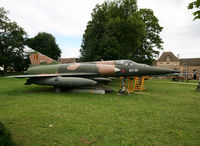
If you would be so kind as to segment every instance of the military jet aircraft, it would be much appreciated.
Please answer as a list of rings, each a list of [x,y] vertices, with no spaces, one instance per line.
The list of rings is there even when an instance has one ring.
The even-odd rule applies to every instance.
[[[59,89],[61,87],[69,88],[73,88],[90,87],[95,85],[99,82],[106,82],[111,81],[107,77],[123,77],[125,78],[131,76],[155,75],[161,75],[173,73],[177,73],[179,71],[172,70],[153,67],[144,64],[140,64],[129,60],[120,60],[106,61],[88,62],[74,63],[64,64],[60,64],[52,59],[38,52],[34,52],[29,56],[32,64],[28,69],[26,75],[10,76],[10,77],[21,78],[28,78],[25,85],[29,85],[33,84],[53,86]]]

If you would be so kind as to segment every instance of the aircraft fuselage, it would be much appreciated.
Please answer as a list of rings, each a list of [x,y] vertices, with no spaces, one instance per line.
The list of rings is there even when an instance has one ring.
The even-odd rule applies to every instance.
[[[37,75],[55,74],[59,75],[60,74],[70,73],[72,77],[74,72],[74,76],[77,76],[77,72],[81,77],[83,73],[83,76],[87,76],[86,74],[88,73],[88,76],[107,76],[117,77],[124,76],[122,77],[133,76],[154,75],[177,73],[178,71],[153,67],[143,64],[136,63],[132,61],[128,60],[116,60],[112,61],[108,61],[90,62],[77,63],[63,64],[46,65],[42,65],[31,67],[27,70],[27,75],[32,75],[39,74]]]

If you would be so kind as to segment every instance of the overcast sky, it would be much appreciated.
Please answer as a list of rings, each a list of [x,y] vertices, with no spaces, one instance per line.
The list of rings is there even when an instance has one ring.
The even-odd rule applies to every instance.
[[[104,2],[104,0],[0,0],[0,7],[4,7],[5,9],[10,11],[9,17],[12,21],[16,21],[21,27],[23,27],[30,37],[36,36],[38,32],[46,32],[51,33],[55,36],[57,44],[58,44],[62,51],[62,57],[78,57],[82,39],[82,36],[86,27],[87,23],[91,18],[91,13],[96,4]],[[153,10],[155,15],[159,20],[160,25],[164,28],[161,34],[161,36],[164,42],[164,51],[172,51],[175,55],[180,54],[180,58],[189,58],[200,57],[200,20],[193,21],[192,10],[188,10],[187,6],[189,2],[194,0],[138,0],[138,8],[149,8]]]

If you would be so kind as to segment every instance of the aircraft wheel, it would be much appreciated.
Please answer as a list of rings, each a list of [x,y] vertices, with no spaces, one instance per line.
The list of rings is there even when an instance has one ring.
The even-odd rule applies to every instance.
[[[55,92],[58,93],[62,92],[61,91],[61,88],[59,87],[53,87],[55,88]]]

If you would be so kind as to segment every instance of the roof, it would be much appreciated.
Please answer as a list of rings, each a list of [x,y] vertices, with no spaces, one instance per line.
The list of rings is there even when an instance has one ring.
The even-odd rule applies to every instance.
[[[68,63],[72,63],[76,62],[78,58],[59,58],[59,62],[62,64]]]
[[[171,52],[163,52],[159,59],[158,58],[158,62],[166,62],[168,58],[169,60],[170,61],[179,61],[179,59]]]
[[[200,66],[200,58],[183,58],[185,59],[180,59],[180,63],[181,65],[185,64],[189,66]]]

